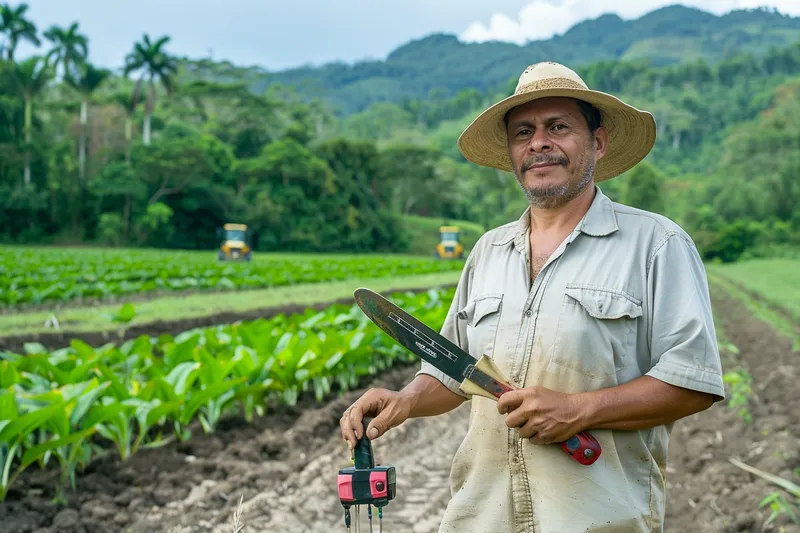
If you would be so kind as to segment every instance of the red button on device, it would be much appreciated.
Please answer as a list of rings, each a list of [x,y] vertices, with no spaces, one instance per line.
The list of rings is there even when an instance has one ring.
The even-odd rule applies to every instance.
[[[372,496],[374,498],[378,498],[387,496],[387,476],[385,471],[381,472],[370,472],[370,484]]]

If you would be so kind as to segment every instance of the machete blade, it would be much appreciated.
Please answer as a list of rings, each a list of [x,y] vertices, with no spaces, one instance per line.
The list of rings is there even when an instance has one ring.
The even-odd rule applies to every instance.
[[[369,289],[359,288],[354,293],[355,301],[371,321],[400,344],[418,356],[424,359],[449,376],[459,382],[465,379],[476,362],[472,356],[432,329],[384,297]]]
[[[480,394],[495,399],[513,388],[484,355],[482,364],[468,353],[434,330],[382,296],[366,288],[359,288],[354,293],[355,301],[368,317],[382,330],[407,349],[428,362],[448,376],[461,384],[461,391]]]

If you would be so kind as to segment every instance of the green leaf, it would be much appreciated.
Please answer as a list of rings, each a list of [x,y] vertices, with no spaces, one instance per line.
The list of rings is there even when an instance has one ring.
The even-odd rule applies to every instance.
[[[89,409],[112,383],[106,382],[86,392],[78,399],[77,404],[70,416],[70,424],[74,427],[79,425],[82,419]]]
[[[185,425],[189,423],[195,412],[205,403],[209,400],[221,396],[227,391],[244,382],[246,378],[239,378],[239,379],[218,383],[198,392],[193,393],[182,411],[180,417],[180,422]]]
[[[309,362],[315,359],[317,355],[313,350],[307,350],[296,364],[296,367],[303,367]]]
[[[40,343],[36,342],[27,342],[23,344],[24,351],[26,355],[40,354],[46,354],[48,351],[46,347]]]
[[[47,452],[82,440],[95,432],[95,428],[90,428],[85,430],[56,439],[52,439],[27,450],[23,455],[21,462],[23,469],[37,460]]]
[[[130,303],[123,304],[115,317],[115,321],[123,323],[127,323],[131,321],[135,316],[135,311],[134,306]]]
[[[95,357],[95,352],[94,348],[93,348],[83,341],[78,339],[72,339],[70,343],[70,347],[75,351],[77,356],[81,358],[88,359]]]
[[[179,401],[160,403],[142,411],[142,419],[145,423],[143,425],[142,432],[148,428],[163,417],[174,413],[178,411],[183,402]]]
[[[196,370],[200,367],[200,363],[194,362],[185,362],[179,364],[174,368],[170,372],[166,378],[166,380],[173,388],[175,395],[183,395],[192,382],[192,377],[196,375]]]
[[[278,354],[287,348],[289,344],[293,337],[293,333],[285,332],[280,338],[274,349],[273,353]]]
[[[98,373],[100,378],[108,382],[112,393],[118,400],[122,400],[127,399],[130,395],[127,388],[124,386],[115,373],[104,364],[101,363],[96,366],[96,373]]]
[[[354,334],[350,341],[349,346],[349,350],[354,350],[360,347],[366,334],[362,330]]]
[[[319,312],[300,324],[300,328],[306,330],[311,329],[317,325],[321,321],[326,318],[326,317],[324,312]]]
[[[0,388],[6,389],[19,382],[21,378],[15,364],[9,361],[2,361],[0,364]]]
[[[126,410],[127,406],[119,402],[116,402],[104,405],[94,405],[89,411],[83,421],[84,427],[89,428],[99,424],[101,424],[122,412]]]
[[[61,401],[37,410],[26,413],[12,421],[0,430],[0,443],[5,443],[24,440],[25,437],[35,430],[45,425],[50,419],[63,413],[67,402]]]
[[[338,364],[344,356],[344,352],[338,351],[333,354],[325,363],[325,368],[329,370]]]

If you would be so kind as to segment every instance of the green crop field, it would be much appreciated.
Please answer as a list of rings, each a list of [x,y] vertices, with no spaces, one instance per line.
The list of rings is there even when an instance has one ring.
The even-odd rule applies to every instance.
[[[175,292],[190,290],[226,290],[264,288],[361,278],[385,278],[461,270],[463,261],[436,261],[430,257],[349,255],[256,254],[251,262],[218,262],[214,252],[133,249],[55,248],[33,247],[0,247],[0,305],[12,307],[18,304],[35,304],[152,293],[156,291]]]

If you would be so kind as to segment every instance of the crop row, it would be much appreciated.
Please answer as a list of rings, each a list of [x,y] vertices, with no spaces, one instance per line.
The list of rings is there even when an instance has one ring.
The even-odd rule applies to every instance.
[[[437,261],[433,259],[399,256],[295,256],[284,254],[257,254],[251,262],[230,263],[217,261],[215,254],[209,252],[150,250],[64,249],[0,247],[0,305],[8,307],[21,304],[116,296],[155,291],[222,290],[275,287],[303,283],[325,282],[367,277],[376,278],[413,275],[461,269],[460,262]]]
[[[42,468],[55,461],[63,474],[58,490],[63,491],[68,481],[74,489],[76,471],[84,467],[98,451],[114,449],[124,461],[144,447],[157,447],[176,439],[183,441],[191,437],[191,426],[210,434],[223,416],[230,413],[251,421],[254,415],[262,416],[271,405],[282,403],[294,404],[302,391],[312,391],[319,402],[335,387],[343,391],[357,386],[360,376],[374,374],[398,361],[411,362],[416,358],[371,323],[357,306],[335,305],[324,310],[188,331],[176,336],[140,336],[121,345],[111,344],[96,348],[74,339],[70,347],[48,353],[40,344],[26,344],[26,354],[0,353],[0,499],[4,499],[14,480],[22,471],[35,464]],[[441,327],[454,289],[423,293],[394,295],[391,299],[435,329]]]

